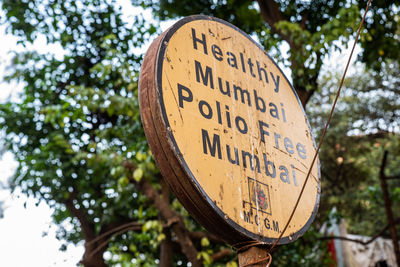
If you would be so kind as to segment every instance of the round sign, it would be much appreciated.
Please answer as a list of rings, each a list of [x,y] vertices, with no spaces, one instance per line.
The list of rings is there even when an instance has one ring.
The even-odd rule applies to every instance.
[[[315,151],[315,146],[306,116],[294,89],[276,63],[246,34],[234,26],[222,20],[206,16],[191,16],[180,20],[155,40],[145,56],[140,77],[140,103],[142,120],[147,138],[161,172],[178,198],[190,213],[194,217],[210,231],[218,235],[231,244],[252,240],[273,243],[278,237],[286,224],[300,192]],[[316,214],[319,202],[320,188],[319,164],[313,169],[298,208],[279,244],[287,243],[295,240],[308,229]]]

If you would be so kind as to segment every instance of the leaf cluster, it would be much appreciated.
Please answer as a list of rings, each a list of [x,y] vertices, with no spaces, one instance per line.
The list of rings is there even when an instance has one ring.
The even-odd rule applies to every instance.
[[[154,266],[160,262],[161,243],[170,241],[174,253],[173,261],[177,266],[189,264],[167,223],[161,219],[159,212],[140,191],[138,184],[147,180],[161,194],[165,193],[141,126],[138,103],[138,73],[143,56],[139,49],[157,32],[158,22],[149,22],[139,15],[132,17],[130,23],[124,20],[122,12],[115,1],[99,0],[75,0],[21,1],[1,0],[1,7],[7,16],[4,22],[12,34],[18,37],[22,44],[31,43],[43,35],[49,44],[60,48],[60,52],[50,51],[44,54],[32,51],[16,53],[5,80],[22,82],[23,90],[18,100],[0,104],[0,129],[5,132],[4,144],[13,152],[19,165],[12,181],[13,187],[20,187],[23,192],[49,204],[54,210],[53,219],[60,226],[58,237],[68,242],[86,241],[132,221],[141,227],[107,236],[104,255],[109,264]],[[350,231],[366,234],[373,233],[377,225],[383,224],[383,214],[377,177],[383,150],[389,150],[390,156],[386,175],[398,175],[398,168],[400,145],[399,136],[398,45],[395,41],[398,35],[397,1],[375,1],[366,22],[368,33],[362,40],[364,51],[361,59],[376,69],[346,80],[347,91],[332,122],[325,146],[321,152],[322,172],[324,182],[321,209],[317,225],[323,221],[332,207],[337,206],[343,216],[350,220]],[[133,4],[146,8],[151,8],[160,20],[195,14],[213,15],[231,22],[260,41],[268,51],[291,67],[293,82],[298,92],[320,90],[309,106],[312,124],[318,133],[321,129],[336,83],[332,77],[319,77],[323,57],[347,42],[352,35],[364,2],[357,5],[347,1],[276,1],[282,18],[266,24],[261,7],[254,1],[170,1],[134,0]],[[277,251],[273,264],[292,266],[320,266],[329,264],[325,243],[319,240],[320,235],[313,228],[298,242]],[[214,260],[213,255],[227,248],[225,244],[208,236],[173,196],[168,194],[166,198],[172,210],[184,218],[184,224],[188,232],[200,234],[200,238],[192,238],[202,264],[235,266],[233,254]],[[399,184],[394,180],[392,196],[397,211],[400,204]],[[287,42],[290,48],[286,59],[281,55],[280,44]],[[123,167],[126,161],[135,166],[134,171]],[[383,61],[389,57],[397,59],[393,61]]]
[[[394,176],[398,174],[399,152],[400,132],[399,123],[400,119],[399,106],[400,92],[397,88],[397,79],[399,68],[397,63],[388,61],[389,68],[384,68],[379,72],[368,70],[364,70],[349,77],[345,81],[343,91],[320,153],[323,186],[320,218],[333,207],[337,208],[348,223],[349,231],[357,234],[374,236],[387,222],[379,179],[384,151],[388,151],[389,155],[388,164],[384,171],[386,176]],[[338,75],[332,74],[327,74],[322,82],[323,86],[320,94],[315,96],[309,106],[310,119],[314,129],[320,133],[330,110],[330,106],[336,93],[339,81]],[[394,212],[399,209],[399,204],[396,191],[400,185],[399,180],[388,180],[392,201],[392,208]]]

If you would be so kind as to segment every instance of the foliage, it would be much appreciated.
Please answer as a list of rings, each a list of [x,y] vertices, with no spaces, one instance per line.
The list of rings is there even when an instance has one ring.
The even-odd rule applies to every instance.
[[[139,68],[143,57],[140,48],[157,33],[158,23],[146,21],[141,15],[132,17],[130,23],[123,19],[122,12],[114,1],[102,0],[83,0],[21,1],[1,0],[1,8],[5,11],[8,31],[19,37],[22,44],[31,43],[40,36],[45,36],[48,43],[60,47],[62,56],[50,51],[46,54],[30,51],[15,55],[7,80],[19,80],[24,86],[19,101],[0,104],[0,128],[6,133],[5,146],[14,153],[19,165],[13,180],[13,187],[20,187],[26,194],[36,196],[39,201],[46,201],[54,210],[53,219],[60,227],[59,238],[74,243],[85,241],[85,252],[82,263],[86,266],[104,266],[103,254],[109,256],[106,260],[109,265],[136,266],[151,266],[171,262],[175,265],[195,264],[236,266],[234,253],[219,239],[209,234],[190,217],[164,184],[148,148],[140,121],[137,89]],[[324,193],[319,222],[323,221],[330,208],[335,204],[354,225],[360,221],[382,223],[382,210],[377,208],[380,194],[376,181],[376,176],[383,148],[390,150],[391,159],[387,170],[388,175],[396,175],[400,143],[398,137],[398,63],[394,61],[388,65],[382,63],[382,53],[398,60],[393,43],[394,36],[385,34],[387,29],[396,30],[395,1],[374,1],[372,19],[376,14],[388,14],[383,24],[374,19],[367,20],[368,33],[361,44],[365,48],[362,59],[374,67],[387,67],[382,73],[378,71],[349,79],[346,85],[349,90],[331,127],[326,145],[321,154],[324,184]],[[252,1],[223,1],[160,1],[132,1],[145,8],[149,7],[162,19],[198,13],[209,14],[230,21],[259,40],[269,52],[279,58],[281,44],[286,42],[289,46],[288,59],[283,61],[291,67],[294,85],[305,105],[317,88],[323,59],[351,37],[362,7],[347,1],[296,1],[288,2],[260,1],[260,6]],[[315,228],[307,232],[303,239],[275,252],[274,265],[325,266],[329,263],[325,246]],[[309,106],[313,124],[318,131],[326,113],[326,105],[332,98],[330,77],[322,80],[321,92]],[[395,134],[386,134],[384,139],[370,139],[371,135],[382,131]],[[385,44],[373,50],[371,44],[378,37]],[[368,223],[360,228],[371,234],[374,230],[372,224]],[[399,190],[392,190],[393,197],[398,205]],[[339,173],[333,181],[325,174]],[[189,241],[186,247],[178,233]],[[196,256],[189,258],[188,247]],[[270,16],[275,7],[277,17]],[[174,215],[168,218],[164,209]],[[224,258],[215,256],[224,251]]]
[[[21,38],[21,42],[31,42],[39,35],[45,35],[49,44],[54,43],[62,47],[64,55],[60,58],[52,53],[42,55],[35,52],[26,52],[15,55],[7,80],[17,79],[23,81],[24,89],[17,103],[7,103],[0,106],[1,128],[7,133],[6,144],[14,153],[19,165],[13,180],[14,186],[20,186],[26,194],[35,196],[40,200],[46,201],[54,210],[53,219],[60,227],[59,238],[76,243],[84,239],[89,240],[113,226],[132,220],[143,222],[150,219],[157,219],[157,212],[128,180],[129,175],[122,166],[124,160],[133,161],[151,180],[158,172],[149,153],[140,120],[137,94],[138,72],[143,55],[133,53],[133,48],[142,46],[155,31],[155,26],[147,22],[140,16],[136,16],[130,26],[121,19],[121,11],[107,1],[89,1],[54,1],[36,2],[4,1],[2,7],[8,16],[9,30]],[[63,229],[64,220],[73,225],[72,230]],[[144,233],[132,240],[138,242],[149,235]]]
[[[135,0],[134,2],[150,8],[161,19],[198,14],[212,15],[230,22],[256,38],[275,59],[282,62],[291,69],[293,85],[305,107],[309,99],[319,87],[318,81],[323,63],[333,50],[341,50],[355,34],[361,18],[361,12],[366,6],[367,1],[319,1],[270,1],[266,0],[250,1],[238,1],[234,0],[224,1],[197,1],[194,5],[191,1],[165,0],[158,1],[148,0]],[[369,65],[379,69],[384,58],[399,59],[399,43],[395,35],[398,30],[398,0],[382,1],[373,1],[365,25],[366,31],[362,37],[362,45],[364,52],[360,58]],[[286,59],[280,50],[284,43],[288,48]]]
[[[379,174],[384,151],[388,151],[389,155],[388,164],[384,170],[386,176],[394,176],[399,174],[398,164],[400,160],[400,137],[399,112],[400,96],[398,75],[400,70],[397,62],[388,62],[381,71],[366,70],[354,74],[346,79],[341,97],[336,112],[330,125],[326,139],[320,155],[322,163],[323,193],[320,216],[324,217],[324,213],[328,212],[333,206],[337,207],[341,214],[347,221],[351,233],[374,236],[387,222],[379,179]],[[313,128],[320,132],[330,107],[324,103],[331,103],[338,85],[339,77],[331,73],[327,73],[322,82],[323,86],[320,94],[313,98],[309,105]],[[399,180],[389,180],[393,212],[400,208],[397,193],[400,184]]]
[[[304,266],[330,266],[333,262],[328,252],[327,243],[321,239],[322,235],[312,226],[304,235],[299,241],[283,246],[276,251],[272,254],[273,258],[272,264],[271,266]]]

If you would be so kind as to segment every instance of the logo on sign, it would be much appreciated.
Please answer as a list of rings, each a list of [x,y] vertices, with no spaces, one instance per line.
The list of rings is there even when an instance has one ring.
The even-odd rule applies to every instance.
[[[271,215],[271,209],[269,189],[268,185],[265,184],[255,180],[249,177],[248,179],[249,193],[250,204],[251,208],[268,214]]]

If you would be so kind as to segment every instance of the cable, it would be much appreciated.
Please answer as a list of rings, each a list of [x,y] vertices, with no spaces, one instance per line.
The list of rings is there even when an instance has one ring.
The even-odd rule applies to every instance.
[[[357,42],[368,10],[371,2],[371,0],[369,0],[366,7],[362,20],[358,29],[357,33],[350,55],[348,59],[347,64],[342,77],[336,96],[329,115],[321,136],[317,150],[316,150],[305,180],[302,187],[301,191],[290,216],[283,230],[276,241],[273,244],[267,253],[271,253],[280,240],[287,229],[292,219],[297,208],[304,191],[306,185],[310,176],[313,167],[317,158],[320,149],[325,137],[328,127],[333,115],[342,87],[349,65],[355,48]]]

